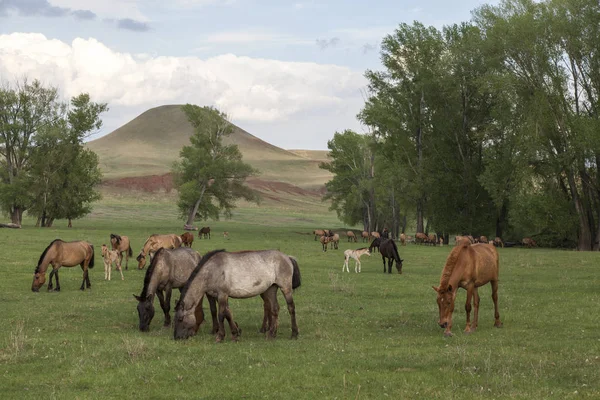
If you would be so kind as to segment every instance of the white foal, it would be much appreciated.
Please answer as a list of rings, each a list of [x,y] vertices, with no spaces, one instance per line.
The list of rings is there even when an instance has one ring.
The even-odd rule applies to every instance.
[[[355,273],[359,273],[361,270],[360,256],[365,255],[370,256],[369,248],[360,248],[355,250],[349,249],[344,252],[345,259],[344,264],[342,268],[342,273],[345,269],[349,273],[349,267],[348,263],[350,258],[353,258],[355,261]]]
[[[112,264],[114,262],[117,269],[120,273],[122,280],[125,280],[123,275],[122,270],[119,259],[119,252],[116,250],[110,250],[107,246],[103,244],[102,247],[102,256],[104,260],[104,268],[105,280],[111,280],[111,276]]]

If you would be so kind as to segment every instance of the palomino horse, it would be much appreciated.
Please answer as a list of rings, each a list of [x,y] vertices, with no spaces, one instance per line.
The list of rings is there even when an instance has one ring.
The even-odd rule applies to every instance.
[[[128,259],[133,255],[131,247],[129,238],[126,236],[122,236],[115,234],[110,234],[110,241],[112,246],[112,250],[116,250],[119,255],[119,264],[122,264],[123,257],[122,253],[125,252],[126,264],[126,270],[128,270]]]
[[[111,279],[112,264],[114,263],[117,269],[120,273],[122,280],[124,280],[124,275],[123,277],[122,269],[119,257],[119,252],[116,250],[110,250],[104,243],[101,247],[101,254],[104,261],[104,279],[110,281]]]
[[[325,234],[324,230],[320,229],[315,229],[317,230],[313,230],[314,238],[315,241],[322,236],[325,236]]]
[[[357,239],[355,233],[352,231],[347,231],[347,234],[348,242],[357,242]]]
[[[185,232],[181,235],[180,235],[182,242],[182,246],[191,248],[193,243],[194,237],[195,236],[191,233],[189,232]]]
[[[149,237],[146,241],[142,249],[136,259],[138,262],[138,269],[143,269],[145,265],[146,261],[146,257],[149,256],[151,261],[154,254],[158,249],[163,248],[172,249],[181,247],[182,243],[182,240],[180,236],[175,234],[170,234],[162,235],[154,234]]]
[[[34,272],[32,287],[32,291],[38,292],[45,282],[46,271],[49,265],[52,265],[52,270],[49,278],[48,291],[56,290],[60,291],[58,271],[60,267],[72,267],[80,264],[83,271],[83,279],[80,290],[85,290],[85,287],[91,288],[91,285],[88,273],[88,268],[93,268],[94,264],[94,250],[93,245],[85,241],[81,241],[65,242],[59,239],[54,239],[43,252],[38,260],[38,264]],[[56,284],[56,288],[53,290],[52,279],[55,275]]]
[[[195,251],[189,248],[165,249],[161,247],[155,254],[146,272],[142,291],[140,296],[133,295],[139,302],[137,307],[139,318],[139,331],[147,332],[154,315],[154,308],[153,304],[155,293],[159,299],[160,305],[165,315],[164,326],[169,326],[171,322],[170,309],[170,300],[173,287],[181,290],[202,257]],[[195,310],[196,332],[204,319],[202,299]],[[218,326],[216,318],[216,299],[208,297],[213,319],[213,333],[215,333]]]
[[[492,289],[492,296],[495,312],[495,327],[502,327],[498,307],[498,293],[499,257],[494,245],[480,244],[471,245],[466,241],[462,241],[459,245],[455,246],[448,257],[442,272],[439,287],[432,287],[437,293],[437,301],[439,309],[439,326],[445,329],[444,336],[452,336],[451,330],[452,326],[452,316],[456,296],[459,286],[467,290],[467,298],[465,307],[466,313],[466,324],[465,333],[471,333],[476,330],[478,322],[478,315],[480,299],[477,288],[490,282]],[[473,298],[474,312],[473,322],[470,321],[471,303]]]
[[[208,227],[203,227],[199,230],[198,237],[201,238],[210,239],[210,227],[206,226]]]
[[[388,258],[388,270],[387,272],[391,274],[391,269],[395,260],[396,262],[396,267],[399,274],[403,273],[402,272],[402,266],[403,260],[400,258],[397,247],[394,241],[390,239],[375,239],[380,240],[379,247],[379,251],[382,257],[384,270],[384,274],[386,271],[386,258]]]
[[[361,272],[361,268],[360,257],[364,255],[370,256],[370,252],[368,248],[360,248],[355,250],[349,249],[344,251],[344,258],[345,256],[344,264],[342,268],[343,273],[345,269],[349,273],[349,267],[348,263],[350,258],[355,259],[355,273]]]
[[[292,290],[301,285],[300,271],[297,262],[294,258],[275,250],[255,251],[246,251],[230,253],[220,250],[215,250],[204,255],[182,290],[181,297],[176,307],[174,339],[184,339],[194,334],[196,323],[195,310],[203,296],[207,294],[218,299],[219,309],[219,328],[216,339],[218,343],[224,339],[224,320],[228,319],[233,340],[237,340],[239,329],[233,318],[228,302],[229,297],[236,298],[248,298],[261,295],[265,303],[263,309],[268,310],[269,328],[268,337],[273,338],[277,335],[279,306],[277,300],[277,288],[281,289],[286,301],[291,318],[292,338],[297,338],[298,334]]]

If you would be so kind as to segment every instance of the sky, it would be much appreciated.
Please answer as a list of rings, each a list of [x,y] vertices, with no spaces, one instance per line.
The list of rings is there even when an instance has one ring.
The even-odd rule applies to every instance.
[[[417,21],[438,27],[469,20],[471,11],[485,3],[497,4],[498,0],[390,0],[351,1],[192,0],[0,0],[0,82],[12,84],[24,78],[41,80],[44,84],[58,87],[65,100],[84,92],[90,93],[93,101],[108,103],[110,110],[102,115],[103,127],[92,135],[93,139],[109,133],[150,108],[167,104],[192,104],[213,106],[227,113],[233,123],[263,140],[282,148],[325,150],[334,133],[349,129],[359,132],[368,131],[356,118],[368,94],[365,70],[382,70],[379,57],[381,39],[401,24]]]

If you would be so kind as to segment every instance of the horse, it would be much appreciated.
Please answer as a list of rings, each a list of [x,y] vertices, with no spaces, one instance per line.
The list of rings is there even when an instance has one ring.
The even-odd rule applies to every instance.
[[[484,235],[483,235],[479,237],[479,243],[487,243],[489,242],[487,237]]]
[[[199,230],[198,237],[201,238],[205,238],[210,239],[210,227],[206,226],[208,227],[203,227]]]
[[[139,303],[137,307],[140,331],[145,332],[149,331],[149,326],[154,315],[154,308],[153,304],[155,293],[159,299],[160,305],[165,315],[164,326],[169,326],[171,322],[170,309],[170,301],[173,288],[182,289],[202,257],[195,251],[189,248],[182,247],[175,249],[160,248],[155,254],[145,274],[143,287],[140,296],[133,295]],[[195,333],[199,328],[204,319],[202,298],[195,311],[196,324]],[[216,318],[216,302],[214,298],[208,297],[213,321],[213,329],[212,333],[216,333],[218,325]]]
[[[163,248],[172,249],[181,247],[182,241],[181,236],[174,234],[168,234],[164,235],[152,234],[146,241],[142,249],[136,259],[138,262],[138,269],[143,269],[145,265],[147,255],[150,257],[151,261],[154,254],[158,249]]]
[[[110,241],[112,245],[112,249],[117,251],[119,254],[119,263],[122,264],[123,257],[122,253],[125,252],[126,258],[126,270],[128,270],[128,259],[133,255],[131,247],[129,238],[126,236],[122,236],[115,234],[110,234]]]
[[[522,244],[527,247],[529,248],[536,247],[537,245],[536,241],[534,239],[527,237],[522,239]]]
[[[492,296],[495,312],[495,327],[502,327],[498,307],[498,293],[499,257],[496,249],[493,245],[485,244],[470,245],[467,241],[463,241],[453,248],[448,257],[442,272],[439,287],[432,286],[437,293],[437,301],[439,309],[439,326],[445,329],[444,336],[452,336],[452,316],[457,290],[461,287],[467,290],[467,298],[465,307],[466,313],[466,324],[465,333],[469,334],[475,331],[477,327],[480,297],[479,297],[477,288],[490,282],[492,289]],[[474,306],[474,316],[472,325],[470,320],[471,304],[472,298]]]
[[[260,294],[263,299],[265,315],[268,309],[269,330],[267,337],[272,339],[277,335],[279,306],[277,300],[277,288],[281,290],[285,298],[291,319],[292,339],[298,338],[298,329],[292,292],[301,285],[301,278],[297,260],[276,250],[229,252],[222,250],[214,250],[203,256],[184,287],[176,307],[174,339],[184,339],[194,334],[196,324],[195,309],[203,296],[207,294],[218,299],[219,308],[217,342],[224,340],[224,319],[228,320],[233,340],[237,340],[239,333],[239,327],[233,320],[233,316],[228,304],[228,298],[249,298]]]
[[[194,239],[194,235],[192,233],[188,232],[185,232],[181,235],[180,235],[182,242],[182,246],[191,248]]]
[[[401,245],[404,246],[406,246],[406,235],[403,233],[401,233],[399,237]]]
[[[419,232],[415,234],[416,242],[417,243],[427,243],[429,240],[429,238],[425,233]]]
[[[377,238],[381,238],[381,236],[378,231],[374,231],[370,233],[370,237]]]
[[[223,238],[225,239],[229,239],[229,235],[228,231],[224,231],[223,234]]]
[[[327,250],[327,244],[329,243],[330,239],[330,237],[325,235],[320,237],[320,242],[322,245],[323,252],[326,252]]]
[[[335,234],[329,238],[329,242],[331,243],[330,248],[333,249],[338,249],[339,243],[339,238],[340,240],[339,234]]]
[[[379,251],[380,243],[381,243],[381,239],[379,238],[375,238],[372,242],[370,246],[369,245],[369,250],[372,254],[376,248],[378,252]]]
[[[435,246],[437,242],[436,237],[436,235],[432,233],[428,235],[428,241],[431,245]]]
[[[314,239],[315,241],[322,236],[326,235],[325,234],[324,230],[320,229],[315,229],[317,230],[313,230]]]
[[[357,242],[357,238],[354,232],[352,231],[347,231],[347,234],[348,242],[353,242],[351,241]]]
[[[362,241],[364,242],[368,242],[370,239],[370,237],[369,232],[365,231],[364,230],[361,234]]]
[[[348,263],[350,258],[355,259],[355,273],[361,272],[361,268],[360,257],[364,255],[370,256],[370,252],[368,248],[361,248],[354,250],[350,249],[344,250],[344,264],[342,268],[343,273],[345,269],[349,274],[349,267]]]
[[[403,273],[402,272],[402,266],[403,260],[400,258],[396,244],[393,240],[389,239],[375,239],[380,240],[379,247],[379,251],[382,257],[384,270],[383,272],[386,273],[386,258],[388,258],[388,270],[387,272],[391,274],[391,269],[394,261],[396,261],[396,267],[399,274]]]
[[[500,237],[495,237],[495,240],[494,238],[493,242],[496,247],[500,247],[504,248],[504,243]]]
[[[94,267],[94,250],[93,245],[85,241],[81,241],[65,242],[60,239],[56,239],[49,244],[39,258],[37,266],[34,272],[32,287],[32,292],[38,292],[45,282],[45,278],[47,267],[51,264],[53,269],[50,273],[48,291],[60,291],[58,271],[60,267],[72,267],[80,264],[83,271],[83,279],[80,290],[85,290],[85,287],[91,288],[88,269]],[[55,275],[56,285],[56,289],[53,290],[52,279]]]
[[[104,261],[104,279],[110,281],[111,277],[112,263],[114,262],[118,271],[120,272],[122,280],[124,280],[124,277],[122,273],[122,268],[119,257],[120,255],[117,250],[110,250],[104,243],[101,247],[101,254]]]

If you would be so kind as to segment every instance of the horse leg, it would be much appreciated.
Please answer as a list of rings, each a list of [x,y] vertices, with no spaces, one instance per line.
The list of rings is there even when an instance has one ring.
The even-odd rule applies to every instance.
[[[52,280],[55,273],[55,271],[54,266],[49,275],[48,289],[46,289],[50,292],[54,290],[53,289]]]
[[[197,333],[201,325],[204,320],[203,304],[204,296],[203,296],[200,301],[196,307],[195,312],[194,310],[196,322],[195,333]]]
[[[156,293],[157,297],[158,297],[161,308],[163,311],[165,318],[163,326],[168,327],[166,326],[170,326],[171,322],[168,305],[166,304],[164,295],[164,291],[160,290],[157,290]],[[169,300],[170,298],[170,292],[169,294]]]
[[[264,309],[263,320],[262,325],[259,331],[259,333],[266,333],[269,327],[270,311],[270,307],[269,300],[265,293],[264,293],[260,295],[263,300],[263,311]]]
[[[291,327],[292,331],[291,338],[296,340],[299,332],[296,320],[295,310],[295,306],[292,295],[292,291],[291,287],[285,288],[287,289],[281,288],[281,289],[287,304],[289,313],[291,318]]]
[[[277,294],[278,286],[274,285],[268,288],[266,292],[264,293],[269,302],[270,320],[270,325],[267,337],[267,339],[272,339],[276,337],[278,328],[278,321],[279,305],[277,299]]]
[[[122,268],[120,260],[117,259],[116,264],[117,262],[117,268],[120,273],[122,281],[123,279],[124,281],[124,277],[122,272]]]
[[[85,262],[82,262],[80,266],[81,266],[83,273],[83,278],[82,283],[80,289],[80,290],[84,291],[85,290],[86,276],[87,269],[85,265]]]
[[[383,266],[383,273],[386,273],[386,266],[385,257],[382,256]]]
[[[500,318],[498,304],[498,293],[497,295],[498,287],[498,282],[496,279],[495,281],[491,281],[492,289],[492,298],[494,303],[495,315],[495,321],[494,326],[499,328],[503,326],[502,321],[501,323]]]
[[[356,257],[355,262],[356,260],[355,267],[355,273],[360,273],[361,271],[361,263],[358,257],[357,259]],[[358,271],[357,269],[358,267]]]
[[[464,329],[465,334],[469,334],[472,333],[471,326],[470,314],[472,308],[471,303],[473,295],[474,288],[474,284],[470,284],[467,288],[467,294],[465,307],[466,315],[466,324],[465,331]]]
[[[218,298],[218,330],[216,338],[216,342],[220,342],[224,339],[225,335],[224,326],[225,315],[227,307],[228,307],[227,296],[221,294]]]
[[[393,258],[389,258],[388,261],[388,273],[391,274],[392,272],[392,268],[394,260]]]
[[[211,334],[217,334],[219,326],[218,320],[217,317],[217,307],[216,300],[214,297],[210,296],[207,294],[206,296],[209,302],[210,312],[211,310],[212,323],[212,327]]]
[[[475,332],[476,329],[478,325],[478,315],[480,300],[480,298],[478,294],[478,290],[475,286],[473,296],[473,305],[474,313],[473,320],[471,326],[471,332]]]

